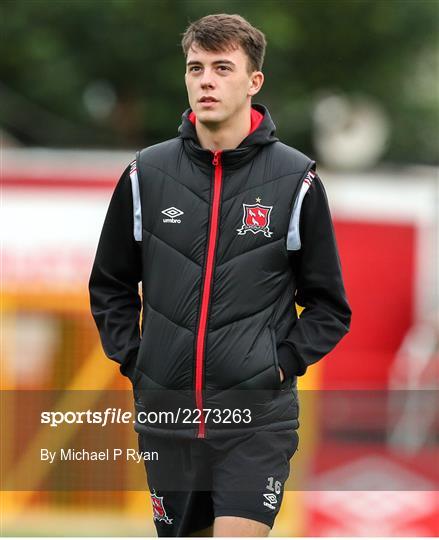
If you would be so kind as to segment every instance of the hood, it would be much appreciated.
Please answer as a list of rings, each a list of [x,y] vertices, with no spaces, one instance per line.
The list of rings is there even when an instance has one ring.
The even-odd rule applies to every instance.
[[[252,104],[251,119],[251,129],[249,133],[235,149],[222,150],[222,162],[224,167],[236,168],[250,160],[259,151],[261,146],[274,143],[279,140],[275,135],[276,127],[270,115],[268,110],[263,104]],[[191,158],[199,164],[211,167],[213,152],[200,146],[195,127],[195,115],[189,107],[182,115],[182,122],[178,129],[178,136],[182,138],[184,143],[185,149]]]

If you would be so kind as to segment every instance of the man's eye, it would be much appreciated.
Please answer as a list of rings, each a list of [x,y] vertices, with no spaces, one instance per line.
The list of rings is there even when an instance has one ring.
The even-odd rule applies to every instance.
[[[224,65],[220,65],[219,68],[222,70],[229,70],[230,68],[228,66]]]
[[[189,71],[193,71],[200,68],[198,67],[200,66],[193,66],[189,68]]]

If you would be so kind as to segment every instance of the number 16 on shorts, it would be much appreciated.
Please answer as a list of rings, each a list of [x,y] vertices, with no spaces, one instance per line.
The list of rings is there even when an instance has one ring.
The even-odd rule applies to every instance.
[[[264,505],[273,510],[277,509],[275,506],[278,502],[278,496],[281,492],[282,485],[280,481],[274,480],[274,477],[268,477],[267,480],[266,490],[270,490],[270,493],[264,493],[263,495],[266,500],[263,503]]]

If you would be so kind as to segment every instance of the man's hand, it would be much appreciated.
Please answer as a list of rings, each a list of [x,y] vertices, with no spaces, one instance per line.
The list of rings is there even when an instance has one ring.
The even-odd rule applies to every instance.
[[[282,383],[284,381],[285,377],[284,373],[282,369],[282,368],[279,367],[280,381]]]

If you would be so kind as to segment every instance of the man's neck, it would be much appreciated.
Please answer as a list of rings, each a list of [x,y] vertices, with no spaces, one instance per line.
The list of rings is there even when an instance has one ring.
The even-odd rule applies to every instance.
[[[205,124],[200,123],[197,118],[195,125],[197,136],[201,146],[212,151],[237,148],[244,138],[249,134],[251,126],[251,103],[250,106],[246,107],[234,116],[227,125],[222,124],[215,129],[215,126],[211,127]]]

